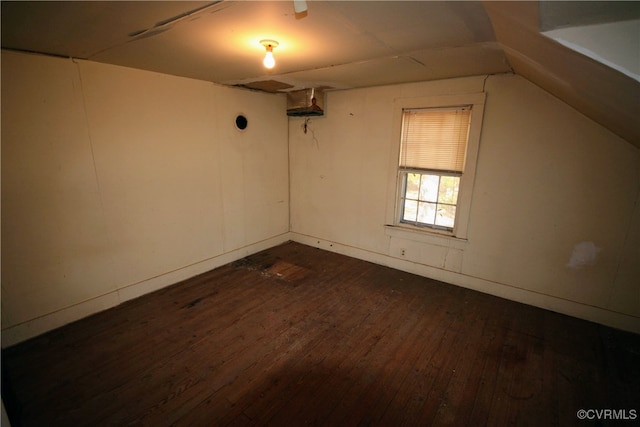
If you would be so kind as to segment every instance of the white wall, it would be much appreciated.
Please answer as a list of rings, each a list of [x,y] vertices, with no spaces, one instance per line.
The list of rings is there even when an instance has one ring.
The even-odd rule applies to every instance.
[[[291,231],[295,240],[490,293],[640,333],[640,240],[638,202],[640,183],[640,151],[519,76],[503,75],[420,83],[327,93],[325,117],[310,119],[307,134],[302,131],[303,118],[290,119]],[[487,95],[467,242],[454,242],[440,238],[428,243],[411,234],[390,233],[384,228],[394,204],[395,169],[390,157],[396,152],[400,137],[392,133],[395,99],[483,92]],[[584,254],[595,257],[582,262]]]
[[[193,80],[88,62],[2,52],[2,344],[6,346],[292,238],[299,241],[519,301],[640,333],[640,204],[640,151],[519,76],[476,77],[327,93],[326,116],[310,118],[307,134],[303,133],[304,118],[287,118],[284,97],[235,89]],[[393,129],[395,99],[484,92],[487,96],[467,242],[455,243],[440,238],[427,243],[411,235],[391,234],[384,228],[393,207],[394,161],[398,138]],[[240,111],[250,119],[245,132],[236,131],[233,120]],[[583,265],[572,254],[582,246],[596,258]]]
[[[2,343],[6,346],[103,309],[286,240],[289,226],[287,122],[285,97],[230,88],[204,82],[102,64],[15,53],[2,52]],[[235,116],[243,112],[249,120],[248,128],[242,133],[235,128]]]

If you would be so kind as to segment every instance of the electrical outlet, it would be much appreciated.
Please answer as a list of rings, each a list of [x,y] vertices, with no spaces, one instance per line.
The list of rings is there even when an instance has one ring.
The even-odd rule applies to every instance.
[[[401,256],[405,256],[405,249],[403,248],[401,249],[400,250]]]

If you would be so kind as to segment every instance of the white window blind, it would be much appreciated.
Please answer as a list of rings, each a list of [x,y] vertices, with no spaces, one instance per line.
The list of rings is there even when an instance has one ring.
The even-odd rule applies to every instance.
[[[435,170],[463,172],[464,167],[471,112],[471,106],[443,109],[419,109],[403,110],[403,124],[400,157],[400,167]]]

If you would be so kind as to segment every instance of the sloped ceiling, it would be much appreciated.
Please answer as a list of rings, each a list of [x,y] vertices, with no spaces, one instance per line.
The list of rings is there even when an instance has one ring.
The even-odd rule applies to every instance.
[[[589,2],[586,8],[560,2],[548,2],[364,1],[307,1],[306,13],[296,15],[292,1],[226,1],[210,2],[168,1],[152,2],[96,1],[46,2],[2,2],[2,48],[85,59],[232,85],[242,85],[276,91],[284,91],[315,87],[339,89],[510,72],[520,74],[634,144],[640,147],[640,126],[636,123],[640,107],[640,89],[636,80],[615,69],[572,50],[540,32],[567,26],[640,18],[640,2]],[[261,64],[264,51],[260,39],[275,39],[281,44],[274,50],[277,67],[268,72]]]
[[[611,67],[567,47],[540,32],[541,27],[547,30],[622,20],[637,19],[640,15],[640,3],[630,2],[554,2],[484,2],[485,7],[490,17],[497,38],[514,72],[536,84],[640,148],[640,82]],[[629,37],[640,38],[640,27],[636,27]],[[638,52],[628,52],[632,56]]]

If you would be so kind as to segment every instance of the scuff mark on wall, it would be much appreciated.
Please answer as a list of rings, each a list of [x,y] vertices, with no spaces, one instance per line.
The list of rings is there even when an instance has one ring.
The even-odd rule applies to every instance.
[[[593,242],[587,241],[579,243],[574,246],[570,259],[566,266],[573,269],[580,269],[595,264],[597,260],[598,254],[602,249],[596,246]]]

